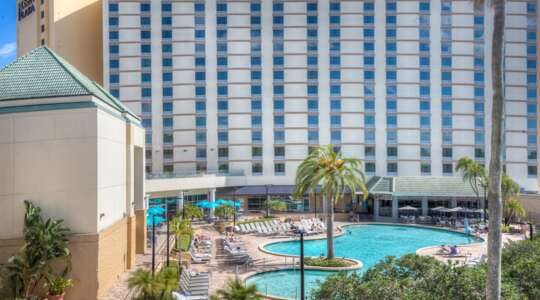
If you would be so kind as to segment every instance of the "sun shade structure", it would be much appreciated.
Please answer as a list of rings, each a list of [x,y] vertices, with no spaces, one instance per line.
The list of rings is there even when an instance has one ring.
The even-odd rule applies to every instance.
[[[451,177],[417,176],[383,177],[375,176],[368,180],[366,186],[370,194],[378,195],[407,196],[420,197],[424,196],[429,197],[447,197],[472,198],[477,196],[467,181],[463,181],[461,177]],[[479,190],[481,196],[484,190]]]

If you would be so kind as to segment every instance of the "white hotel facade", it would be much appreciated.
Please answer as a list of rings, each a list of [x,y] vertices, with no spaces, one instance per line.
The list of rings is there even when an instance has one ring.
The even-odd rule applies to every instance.
[[[296,1],[236,0],[181,1],[165,0],[105,0],[103,6],[104,86],[141,118],[146,131],[146,165],[148,173],[175,173],[179,176],[202,172],[227,174],[234,179],[230,185],[293,185],[295,170],[313,145],[333,144],[346,155],[364,159],[367,175],[392,176],[459,176],[454,172],[455,163],[461,156],[468,156],[482,163],[489,161],[491,98],[491,42],[492,12],[469,1],[434,0]],[[505,166],[507,171],[525,190],[538,191],[538,146],[537,57],[538,5],[536,1],[510,0],[507,5],[505,62],[506,104]]]

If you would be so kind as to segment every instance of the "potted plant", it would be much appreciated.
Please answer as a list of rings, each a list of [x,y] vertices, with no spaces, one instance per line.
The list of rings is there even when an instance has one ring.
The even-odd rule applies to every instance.
[[[49,282],[48,295],[47,299],[50,300],[63,300],[65,295],[65,290],[70,287],[73,286],[73,280],[61,276],[57,277],[53,277]]]

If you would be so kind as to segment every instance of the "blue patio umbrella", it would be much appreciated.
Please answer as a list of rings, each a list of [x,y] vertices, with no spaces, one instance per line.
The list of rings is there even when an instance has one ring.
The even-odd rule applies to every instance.
[[[151,206],[148,210],[148,214],[151,215],[158,215],[163,214],[167,211],[166,210],[164,207],[158,206]]]
[[[219,205],[214,202],[210,202],[205,200],[204,201],[200,201],[196,204],[198,207],[211,209],[214,208],[218,207]]]
[[[166,219],[161,216],[157,215],[156,214],[154,218],[154,215],[148,215],[147,218],[147,224],[150,226],[152,226],[154,219],[155,221],[155,225],[158,225],[166,221]]]
[[[221,199],[217,199],[215,202],[216,204],[221,205],[230,205],[229,202],[230,202],[229,200]]]

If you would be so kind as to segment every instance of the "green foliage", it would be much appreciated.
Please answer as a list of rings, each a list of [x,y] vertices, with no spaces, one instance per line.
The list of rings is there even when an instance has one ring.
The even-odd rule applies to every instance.
[[[266,199],[264,203],[265,208],[266,208],[271,211],[283,211],[287,209],[287,203],[284,201],[277,199]]]
[[[186,251],[189,247],[189,243],[190,243],[193,232],[191,221],[188,219],[181,219],[181,217],[175,217],[170,223],[170,228],[171,232],[175,235],[176,239],[176,249],[187,249],[181,251]],[[184,244],[187,243],[187,246]]]
[[[71,279],[65,278],[61,276],[60,276],[50,279],[48,286],[48,290],[50,295],[60,295],[64,293],[66,289],[73,286],[73,280]]]
[[[185,204],[183,208],[184,212],[182,213],[185,218],[188,219],[192,219],[197,218],[195,219],[200,219],[204,217],[204,213],[202,209],[196,206],[189,204]]]
[[[486,172],[484,167],[468,157],[461,157],[456,164],[455,168],[457,172],[462,172],[463,180],[468,181],[471,187],[477,196],[478,197],[480,192],[480,188],[487,189],[488,185],[488,180]]]
[[[518,291],[524,294],[526,299],[540,299],[540,234],[537,234],[534,240],[526,240],[512,243],[503,249],[502,260],[502,277],[504,282],[514,285]]]
[[[218,207],[217,207],[214,212],[215,216],[216,216],[223,219],[227,219],[233,216],[235,212],[235,208],[233,206],[229,205],[222,205]]]
[[[347,299],[364,299],[368,300],[383,299],[440,299],[444,300],[463,299],[486,299],[485,290],[486,266],[482,265],[475,267],[459,266],[455,264],[445,264],[432,257],[420,256],[410,254],[397,259],[393,257],[388,257],[371,268],[361,277],[353,273],[349,275],[342,273],[327,278],[311,295],[312,299],[342,300]],[[514,285],[507,282],[503,283],[503,298],[508,299],[523,299],[522,295]]]
[[[218,290],[215,295],[212,295],[210,299],[213,300],[258,300],[262,299],[257,292],[256,286],[254,285],[245,286],[242,281],[237,278],[233,280],[229,280],[225,288]]]
[[[332,145],[316,147],[299,166],[296,173],[293,197],[297,199],[302,199],[306,193],[316,192],[319,185],[322,193],[325,197],[329,213],[326,218],[327,228],[333,229],[333,216],[334,204],[338,202],[347,191],[353,194],[358,191],[361,191],[365,200],[368,196],[368,192],[365,186],[365,175],[363,171],[363,165],[362,161],[356,158],[347,158],[343,157],[341,152],[335,152]],[[334,255],[333,241],[333,231],[328,229],[326,238],[327,242],[327,258],[331,259]]]
[[[305,258],[305,265],[309,266],[328,267],[348,267],[354,265],[351,261],[343,259],[338,258],[330,259],[315,257],[309,257]]]
[[[178,249],[181,251],[188,251],[191,243],[191,236],[189,235],[180,235],[178,246]]]
[[[23,230],[24,244],[15,255],[10,258],[7,263],[1,266],[0,271],[0,278],[1,286],[0,297],[13,298],[23,298],[27,299],[42,298],[51,279],[56,277],[55,269],[62,269],[60,276],[66,276],[71,267],[71,254],[68,248],[68,242],[67,237],[69,229],[65,227],[62,220],[44,219],[41,214],[41,208],[34,206],[30,201],[25,201],[25,207],[24,228]]]
[[[171,292],[177,289],[178,281],[178,268],[172,266],[164,268],[154,276],[151,275],[151,272],[145,269],[137,269],[134,273],[128,280],[128,287],[133,290],[139,295],[137,299],[152,300],[168,300],[172,299]]]

